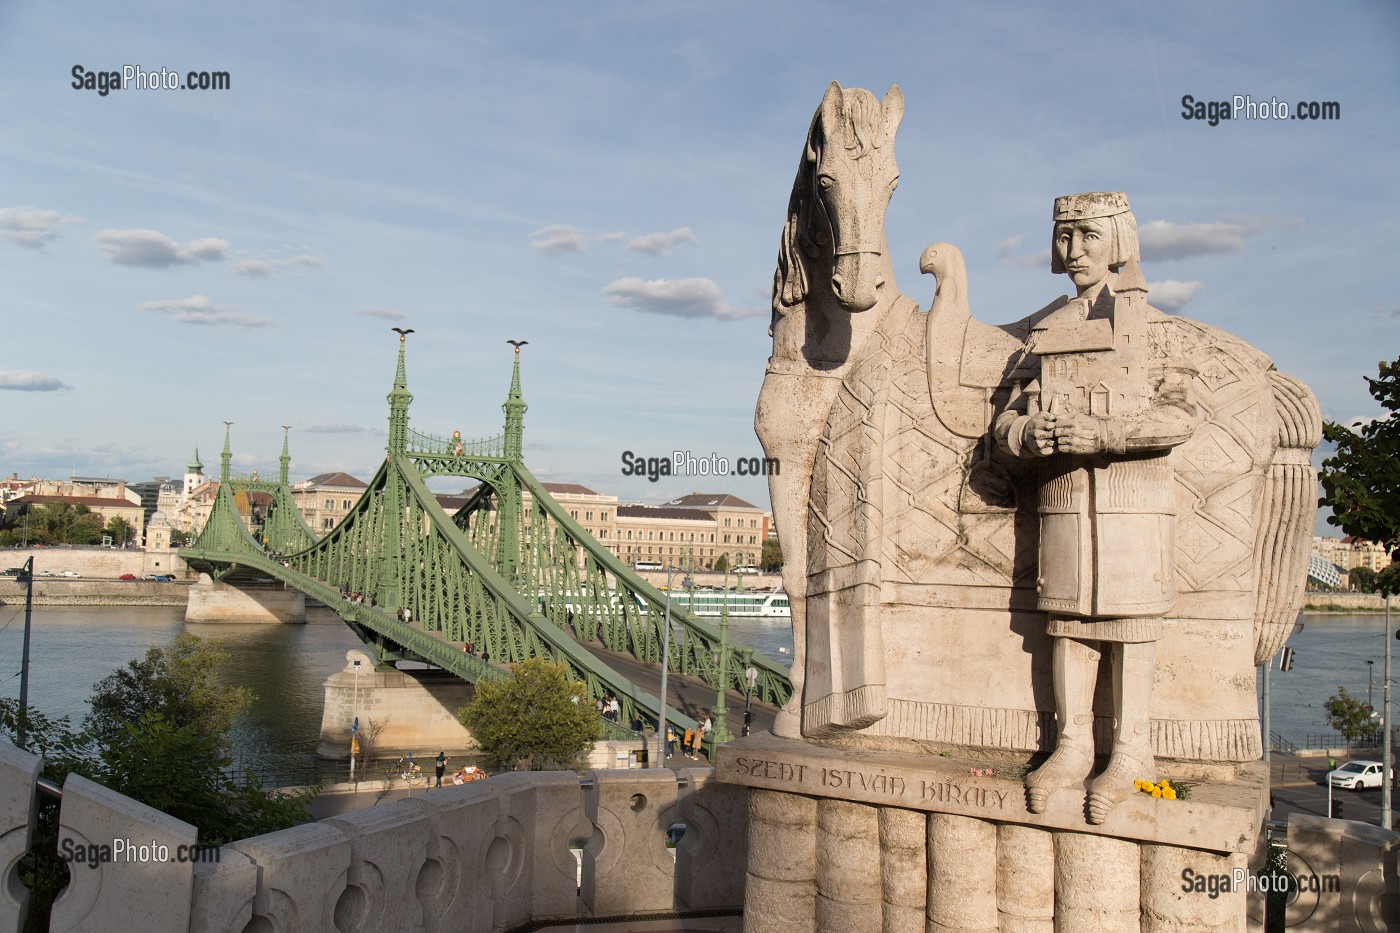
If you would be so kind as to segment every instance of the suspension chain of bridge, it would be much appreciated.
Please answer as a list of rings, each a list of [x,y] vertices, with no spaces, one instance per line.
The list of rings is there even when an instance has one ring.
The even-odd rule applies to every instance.
[[[506,676],[507,665],[537,656],[564,663],[595,699],[610,693],[619,699],[623,721],[658,722],[659,699],[606,662],[607,651],[660,667],[666,612],[666,595],[641,578],[582,528],[525,467],[522,456],[525,404],[520,391],[520,348],[516,349],[502,435],[475,441],[425,434],[409,428],[405,335],[401,334],[390,407],[387,457],[359,501],[336,527],[317,539],[292,501],[288,481],[290,458],[286,434],[276,483],[234,473],[228,427],[221,456],[219,489],[211,513],[194,545],[179,552],[187,563],[221,581],[251,575],[277,579],[334,609],[384,665],[400,659],[423,660],[471,682]],[[757,670],[754,701],[778,707],[792,692],[785,667],[743,646],[728,643],[714,626],[672,607],[667,669],[743,695],[749,666]],[[437,475],[458,477],[478,483],[464,507],[448,515],[425,483]],[[271,497],[259,528],[244,519],[251,491]],[[686,729],[696,722],[668,701],[668,720]]]

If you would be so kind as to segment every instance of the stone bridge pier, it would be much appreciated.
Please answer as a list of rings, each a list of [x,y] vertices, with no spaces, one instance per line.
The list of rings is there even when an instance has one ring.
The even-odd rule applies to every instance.
[[[190,587],[185,622],[216,623],[304,623],[306,619],[306,597],[301,592],[279,583],[256,583],[236,585],[214,581],[206,574],[200,574],[198,582]]]

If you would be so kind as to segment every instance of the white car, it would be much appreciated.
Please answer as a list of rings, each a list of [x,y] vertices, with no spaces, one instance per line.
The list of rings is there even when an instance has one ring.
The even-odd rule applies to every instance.
[[[1381,762],[1360,760],[1349,762],[1328,773],[1328,780],[1333,787],[1346,788],[1356,790],[1367,788],[1381,788],[1383,781],[1383,767]]]
[[[64,577],[68,577],[73,578],[82,576],[82,574],[78,572],[70,570],[64,570],[60,575]]]

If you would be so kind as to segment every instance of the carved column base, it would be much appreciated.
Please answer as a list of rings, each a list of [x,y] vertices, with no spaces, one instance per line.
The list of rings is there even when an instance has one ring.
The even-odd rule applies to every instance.
[[[1228,883],[1255,848],[1266,796],[1261,769],[1242,765],[1232,781],[1197,784],[1191,801],[1156,799],[1142,793],[1121,803],[1102,826],[1088,824],[1081,796],[1072,802],[1054,797],[1045,813],[1029,813],[1021,780],[970,774],[971,764],[947,758],[831,749],[764,734],[721,746],[717,768],[719,780],[751,787],[745,933],[831,933],[866,930],[888,933],[1081,933],[1113,931],[1241,933],[1246,930],[1246,892]]]

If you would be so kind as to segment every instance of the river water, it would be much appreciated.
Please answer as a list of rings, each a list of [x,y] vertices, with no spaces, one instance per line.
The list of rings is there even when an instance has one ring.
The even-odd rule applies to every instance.
[[[31,650],[30,702],[49,716],[70,716],[76,724],[83,717],[93,685],[115,669],[144,654],[148,646],[169,646],[182,629],[219,642],[229,655],[220,675],[255,692],[259,698],[237,724],[234,745],[235,763],[256,769],[271,781],[328,779],[340,767],[315,764],[325,679],[345,665],[345,652],[361,645],[350,631],[330,610],[310,608],[306,625],[187,624],[181,607],[79,607],[35,609]],[[1341,685],[1365,700],[1368,686],[1368,659],[1373,661],[1374,704],[1380,706],[1385,628],[1380,615],[1305,615],[1304,628],[1289,640],[1297,655],[1291,672],[1272,672],[1272,729],[1300,745],[1308,735],[1327,732],[1322,704]],[[18,697],[23,620],[23,606],[0,606],[0,696]],[[792,633],[786,621],[735,619],[730,624],[731,638],[783,662],[791,662]],[[1395,644],[1396,662],[1400,666],[1400,644]]]

